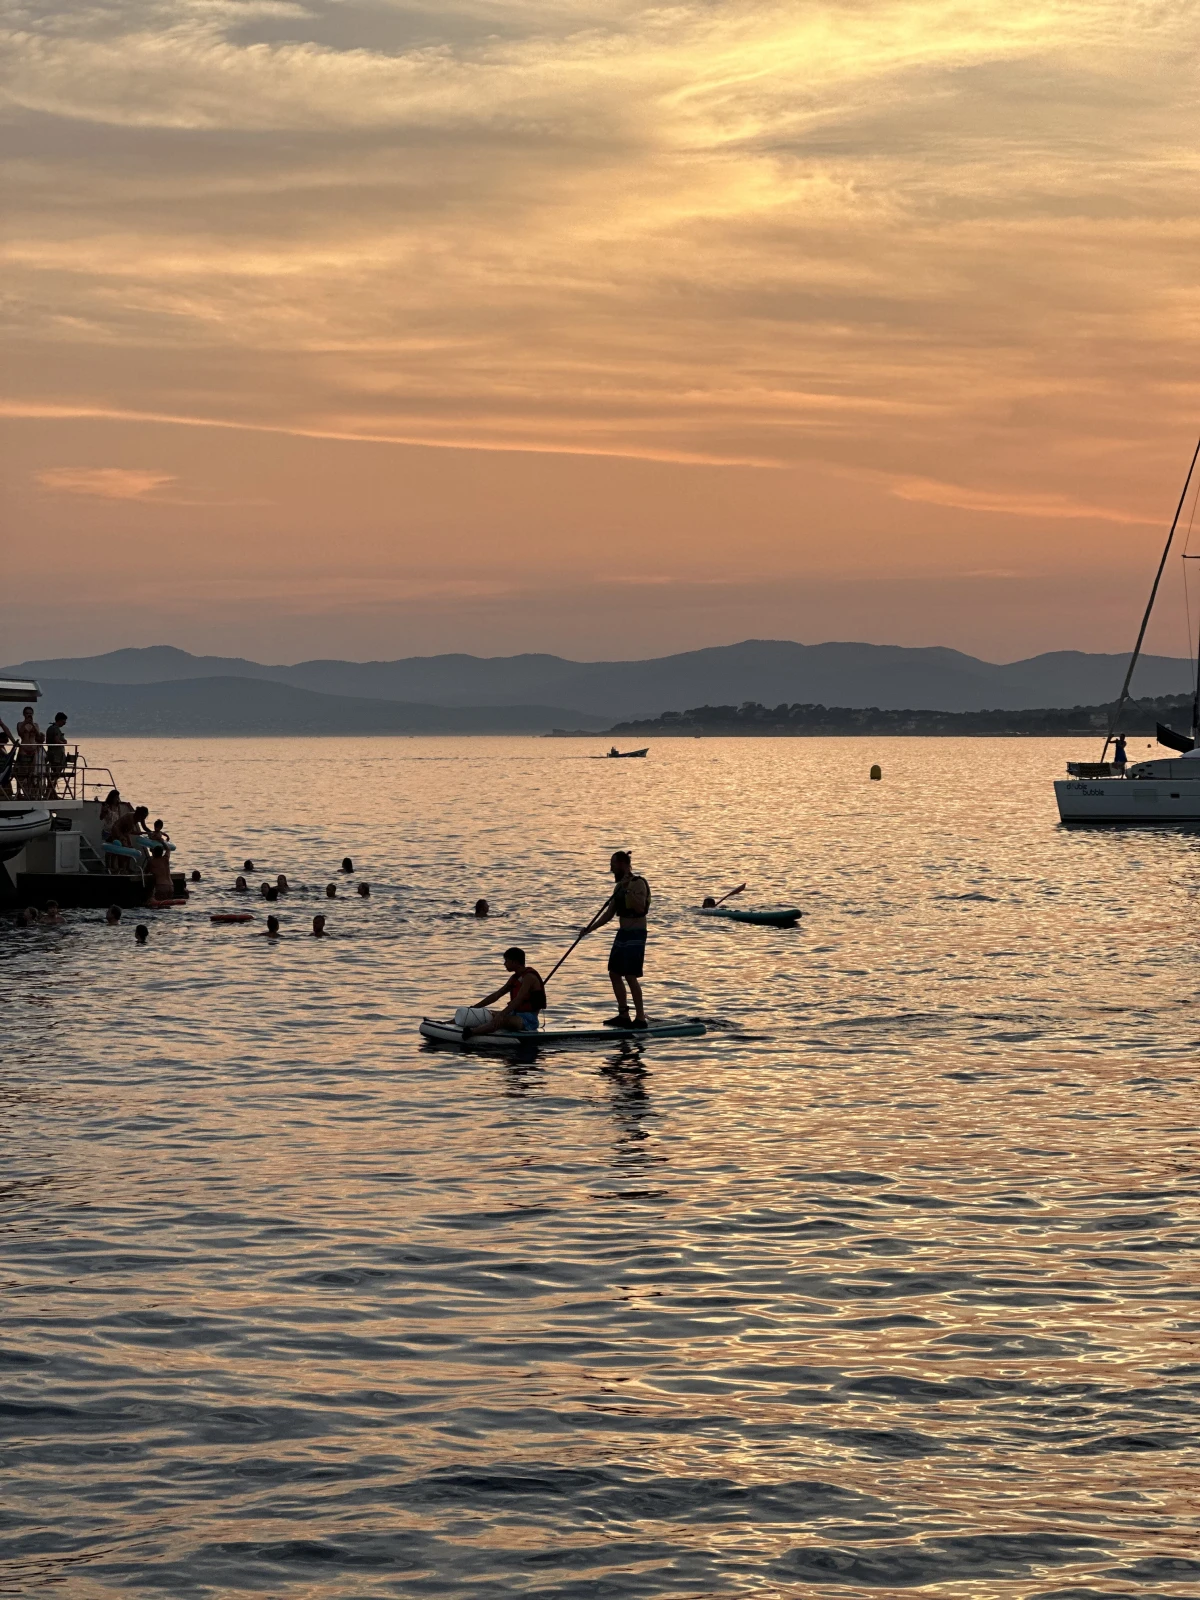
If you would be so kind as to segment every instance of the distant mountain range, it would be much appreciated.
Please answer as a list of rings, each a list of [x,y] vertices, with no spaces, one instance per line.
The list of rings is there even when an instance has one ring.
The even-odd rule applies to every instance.
[[[221,676],[139,684],[110,684],[41,676],[43,723],[60,708],[68,713],[71,738],[96,734],[158,736],[285,735],[458,734],[540,733],[580,714],[560,708],[532,706],[452,708],[316,693],[273,682],[230,676]],[[607,719],[584,716],[583,727],[606,725]]]
[[[460,654],[371,662],[315,660],[292,665],[268,665],[238,658],[196,656],[169,646],[119,650],[100,656],[20,662],[3,671],[40,679],[52,699],[71,681],[75,712],[107,731],[136,731],[127,719],[153,715],[162,732],[335,732],[347,717],[358,732],[374,720],[378,731],[461,732],[543,731],[555,726],[598,727],[707,704],[819,704],[838,707],[949,711],[1010,710],[1102,704],[1116,699],[1128,655],[1057,651],[1001,666],[954,650],[845,643],[806,645],[785,641],[752,640],[643,661],[578,662],[542,653],[490,659]],[[1149,655],[1139,663],[1134,689],[1142,697],[1186,693],[1191,685],[1191,665],[1185,660]],[[98,686],[157,690],[144,700],[130,693],[103,698]],[[270,693],[268,684],[296,691],[292,699]],[[306,693],[326,702],[309,704]]]

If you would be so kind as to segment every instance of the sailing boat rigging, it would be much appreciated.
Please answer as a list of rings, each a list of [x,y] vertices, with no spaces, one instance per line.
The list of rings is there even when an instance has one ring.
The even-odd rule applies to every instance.
[[[1200,458],[1200,443],[1198,439],[1158,566],[1119,696],[1110,718],[1099,763],[1068,763],[1069,779],[1054,782],[1061,821],[1103,823],[1200,821],[1200,635],[1198,631],[1190,738],[1158,723],[1157,742],[1176,752],[1176,758],[1150,760],[1126,768],[1107,761],[1109,747],[1114,744],[1163,576]],[[1184,561],[1200,559],[1185,552]]]

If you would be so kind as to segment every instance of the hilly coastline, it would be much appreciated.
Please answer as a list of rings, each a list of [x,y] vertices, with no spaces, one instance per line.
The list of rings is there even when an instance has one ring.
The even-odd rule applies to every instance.
[[[1115,699],[1129,657],[1124,653],[1051,652],[1013,663],[995,664],[949,649],[842,643],[806,645],[790,641],[749,640],[736,644],[637,661],[580,662],[542,653],[493,658],[454,654],[383,661],[312,660],[290,665],[266,664],[235,657],[197,656],[169,645],[119,650],[93,657],[28,660],[3,669],[11,675],[37,677],[51,699],[71,685],[73,727],[115,732],[300,733],[363,730],[435,733],[545,731],[555,728],[602,728],[702,707],[800,705],[895,712],[916,708],[949,713],[1101,706]],[[1187,693],[1192,683],[1190,662],[1147,655],[1139,664],[1134,692],[1150,698]]]
[[[99,733],[129,736],[347,736],[441,734],[526,734],[542,732],[575,712],[553,707],[526,706],[453,708],[317,693],[267,681],[225,675],[146,684],[106,684],[59,678],[41,678],[45,706],[51,711],[67,710],[72,737]],[[604,718],[584,718],[585,725],[602,726]]]

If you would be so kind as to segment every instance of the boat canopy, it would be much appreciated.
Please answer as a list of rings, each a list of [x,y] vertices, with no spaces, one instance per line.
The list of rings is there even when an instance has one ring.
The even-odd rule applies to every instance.
[[[38,701],[41,697],[41,691],[37,681],[31,680],[0,678],[0,703],[29,703]]]

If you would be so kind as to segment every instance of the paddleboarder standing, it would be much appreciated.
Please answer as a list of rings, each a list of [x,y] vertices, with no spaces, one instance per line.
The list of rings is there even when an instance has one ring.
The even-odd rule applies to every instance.
[[[610,868],[616,881],[616,888],[604,908],[581,933],[581,938],[607,923],[615,916],[618,920],[618,929],[609,955],[608,969],[618,1007],[617,1016],[606,1020],[606,1026],[644,1028],[648,1026],[641,987],[647,938],[647,915],[652,897],[646,878],[634,874],[630,854],[626,851],[616,851],[610,859]],[[631,994],[635,1013],[631,1018],[629,1004]]]

